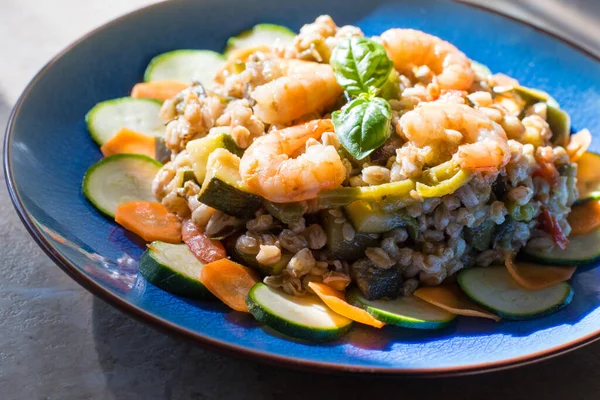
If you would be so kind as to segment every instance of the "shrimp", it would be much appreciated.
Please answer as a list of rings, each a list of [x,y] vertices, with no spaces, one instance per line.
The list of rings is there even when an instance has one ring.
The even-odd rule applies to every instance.
[[[306,148],[305,152],[300,154],[309,139],[319,139],[324,132],[330,132],[334,130],[331,120],[327,119],[311,121],[279,130],[273,130],[269,133],[256,139],[245,152],[240,162],[240,173],[243,181],[250,190],[270,201],[283,203],[307,200],[316,198],[319,191],[334,188],[342,184],[346,176],[346,170],[337,152],[333,146],[326,146],[318,142]]]
[[[330,65],[291,59],[287,60],[281,59],[279,66],[284,75],[276,79],[255,88],[250,96],[257,102],[254,108],[255,115],[265,122],[271,124],[278,124],[285,125],[307,114],[320,112],[333,105],[342,93],[342,89],[337,82],[332,69]]]
[[[432,35],[417,30],[396,28],[388,30],[381,35],[380,39],[396,69],[403,74],[411,74],[416,67],[426,66],[435,74],[435,78],[441,90],[466,90],[473,84],[474,76],[470,61],[466,56],[452,44]]]
[[[402,134],[409,141],[418,147],[432,146],[439,148],[458,148],[453,157],[462,168],[481,170],[493,170],[508,163],[510,159],[510,151],[506,134],[501,126],[490,119],[483,113],[466,105],[462,104],[439,102],[430,102],[404,114],[400,119],[399,124]]]

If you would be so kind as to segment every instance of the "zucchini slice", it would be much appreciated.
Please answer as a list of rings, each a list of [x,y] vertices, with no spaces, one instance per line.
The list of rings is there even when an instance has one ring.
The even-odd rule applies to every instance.
[[[364,256],[365,249],[369,247],[374,247],[378,245],[378,240],[373,238],[365,233],[356,232],[352,240],[346,241],[344,237],[344,222],[338,222],[338,218],[330,214],[328,210],[323,210],[320,215],[322,223],[327,235],[327,247],[329,255],[332,259],[340,259],[348,261],[354,261]]]
[[[378,202],[410,199],[409,194],[411,190],[415,189],[415,182],[409,179],[401,181],[374,186],[354,187],[345,187],[324,191],[318,194],[318,199],[319,205],[324,208],[332,208],[340,206],[344,206],[358,200],[362,200],[370,202]]]
[[[89,168],[84,176],[82,188],[85,196],[98,210],[114,219],[117,207],[121,204],[135,200],[156,201],[152,189],[152,181],[162,165],[157,161],[145,155],[133,154],[116,154],[103,159]]]
[[[570,285],[565,282],[544,289],[533,291],[522,288],[511,276],[505,267],[499,266],[497,267],[488,267],[464,269],[459,272],[457,280],[461,288],[467,296],[477,303],[506,319],[515,320],[523,320],[537,318],[555,312],[568,305],[574,296]]]
[[[570,266],[575,265],[589,264],[600,260],[600,229],[585,235],[570,236],[567,250],[562,250],[555,246],[552,251],[546,252],[525,248],[519,253],[520,258],[544,265],[566,265]]]
[[[263,45],[271,46],[291,44],[296,34],[285,26],[265,23],[256,25],[251,29],[243,32],[237,36],[229,38],[224,52],[226,56],[235,50]]]
[[[221,54],[213,51],[205,50],[175,50],[155,56],[150,62],[145,71],[144,78],[145,82],[168,80],[179,81],[185,83],[199,82],[207,88],[211,88],[217,71],[224,65],[225,59]]]
[[[401,210],[390,212],[383,211],[374,207],[369,203],[362,201],[356,201],[344,207],[346,214],[357,232],[372,233],[381,233],[390,231],[398,227],[406,225],[410,217]]]
[[[186,244],[173,244],[157,241],[148,244],[148,248],[141,256],[139,267],[139,271],[146,280],[152,284],[170,293],[192,298],[213,298],[213,296],[199,280],[201,270],[203,265],[194,255]]]
[[[577,172],[577,180],[576,184],[579,192],[579,197],[578,202],[583,202],[591,200],[596,200],[600,199],[600,154],[589,152],[585,152],[577,162],[578,167]]]
[[[295,222],[302,218],[308,208],[307,203],[305,202],[276,203],[263,199],[263,206],[267,211],[270,214],[280,221],[286,224],[290,224]]]
[[[284,334],[295,338],[318,342],[338,339],[346,333],[352,325],[351,320],[332,311],[316,296],[310,296],[298,297],[289,295],[279,290],[274,289],[262,283],[258,283],[250,291],[246,300],[250,313],[260,322]]]
[[[245,191],[240,177],[239,168],[240,158],[225,149],[219,148],[212,152],[208,158],[206,175],[203,182],[201,191],[198,198],[200,202],[217,209],[229,215],[244,219],[250,219],[254,217],[255,213],[261,205],[261,198],[254,194]]]
[[[236,242],[240,235],[236,235],[227,238],[224,243],[229,257],[233,260],[241,264],[254,269],[265,275],[279,275],[287,265],[293,256],[289,251],[284,250],[282,252],[280,260],[276,263],[272,265],[266,265],[258,262],[255,255],[243,253],[237,249]]]
[[[347,295],[347,301],[356,306],[364,309],[377,319],[388,324],[394,325],[407,328],[432,330],[446,327],[455,319],[456,315],[429,303],[414,296],[406,297],[401,296],[393,300],[366,300],[357,288],[350,290]]]
[[[211,153],[218,148],[223,148],[239,156],[242,154],[241,149],[238,148],[233,139],[229,134],[222,132],[220,133],[211,134],[202,138],[193,140],[187,143],[186,148],[190,156],[194,173],[198,182],[203,182],[205,178],[208,160]]]
[[[123,128],[127,128],[137,132],[152,136],[161,137],[165,135],[165,129],[164,122],[159,116],[161,103],[151,99],[124,97],[116,99],[104,101],[97,104],[88,112],[85,118],[88,130],[93,140],[101,146],[114,136],[119,129]]]

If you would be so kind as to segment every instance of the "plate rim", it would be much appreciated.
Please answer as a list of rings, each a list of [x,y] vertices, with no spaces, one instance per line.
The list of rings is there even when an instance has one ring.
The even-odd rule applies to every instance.
[[[169,3],[164,1],[142,7],[112,19],[88,32],[64,48],[47,62],[34,76],[24,89],[11,111],[5,131],[3,155],[3,168],[10,199],[23,225],[37,244],[54,263],[72,279],[89,292],[124,313],[160,331],[192,341],[209,350],[215,349],[222,353],[255,361],[313,372],[341,373],[433,378],[438,377],[461,376],[504,370],[540,362],[575,350],[600,339],[600,328],[582,337],[550,348],[525,355],[501,360],[454,367],[414,368],[347,365],[328,362],[305,360],[256,350],[239,345],[225,342],[180,326],[128,302],[83,274],[76,266],[61,255],[45,237],[26,209],[16,189],[12,169],[10,144],[16,117],[29,93],[46,71],[74,47],[95,34],[126,18],[142,13],[151,8],[159,8]],[[469,3],[465,0],[448,0],[453,2],[489,13],[529,27],[539,32],[563,43],[600,63],[600,57],[582,46],[557,34],[503,12],[478,4]]]

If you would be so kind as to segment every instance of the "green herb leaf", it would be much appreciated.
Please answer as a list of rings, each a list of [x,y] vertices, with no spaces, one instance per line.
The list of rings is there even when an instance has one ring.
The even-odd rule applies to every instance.
[[[377,93],[385,83],[393,67],[393,63],[388,57],[384,47],[380,44],[370,39],[362,37],[353,37],[341,41],[334,50],[330,59],[330,63],[334,70],[338,82],[351,96],[357,96],[363,93],[368,93],[373,90]]]
[[[382,145],[391,136],[391,108],[388,102],[381,98],[373,98],[363,95],[351,101],[343,109],[332,114],[332,119],[335,127],[335,131],[343,147],[354,157],[358,160],[365,158],[373,151]]]

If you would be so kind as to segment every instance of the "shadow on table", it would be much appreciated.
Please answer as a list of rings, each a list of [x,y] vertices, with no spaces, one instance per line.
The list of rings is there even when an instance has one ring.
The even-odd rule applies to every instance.
[[[476,376],[430,380],[328,375],[295,371],[222,356],[202,349],[191,343],[169,336],[131,319],[100,300],[95,299],[93,309],[93,331],[98,357],[111,398],[118,400],[153,399],[268,399],[283,398],[287,400],[300,399],[351,399],[395,397],[405,399],[443,398],[448,399],[521,399],[598,398],[600,388],[595,380],[600,366],[600,341],[583,349],[546,362],[511,370]]]

